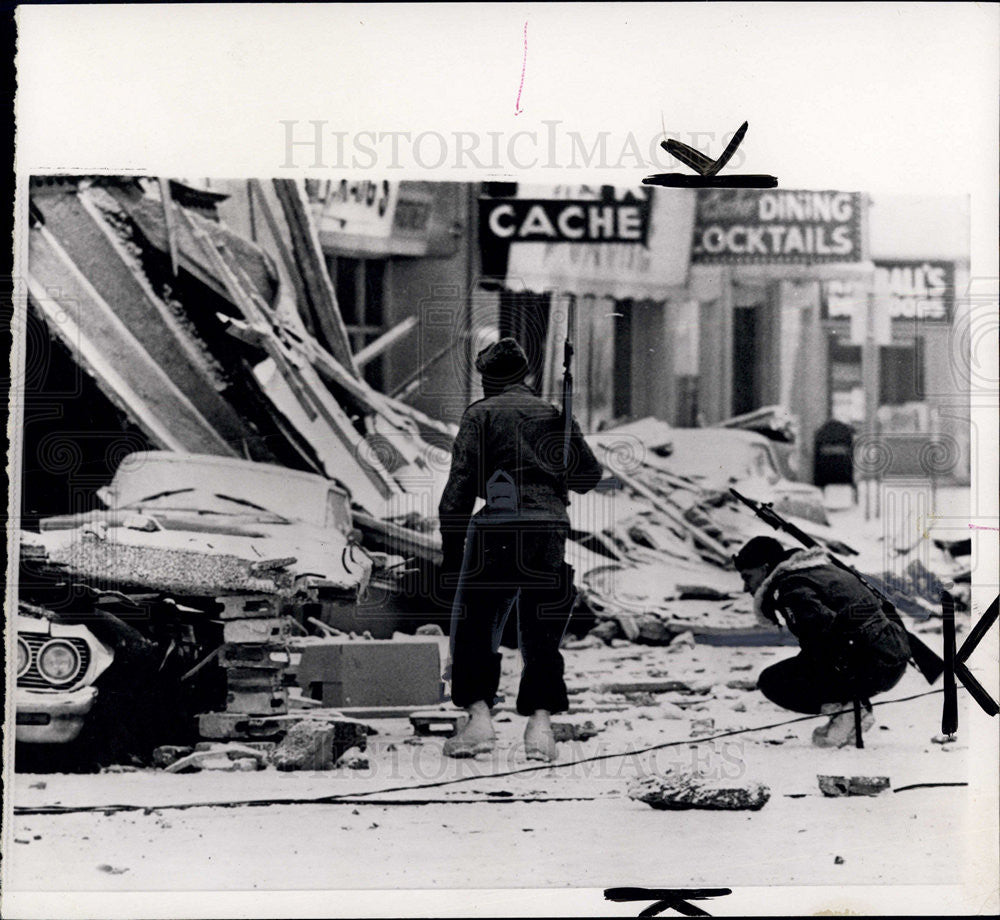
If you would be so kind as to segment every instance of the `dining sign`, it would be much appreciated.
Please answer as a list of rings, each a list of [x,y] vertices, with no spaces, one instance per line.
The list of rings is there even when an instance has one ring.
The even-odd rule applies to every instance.
[[[857,262],[862,260],[861,231],[861,194],[856,192],[730,189],[703,189],[699,190],[691,262],[740,264],[779,263]]]

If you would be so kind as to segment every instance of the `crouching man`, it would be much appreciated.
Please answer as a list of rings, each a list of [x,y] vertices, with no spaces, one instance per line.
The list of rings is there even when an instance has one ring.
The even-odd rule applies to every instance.
[[[779,614],[800,643],[800,654],[764,669],[757,684],[767,698],[786,709],[804,713],[831,714],[829,723],[814,730],[812,743],[825,747],[842,747],[854,739],[853,700],[861,700],[862,731],[874,725],[870,696],[893,688],[903,676],[911,652],[905,630],[886,616],[879,601],[857,578],[833,564],[821,549],[785,550],[777,540],[769,537],[754,537],[733,558],[747,591],[753,596],[757,618],[779,624]]]

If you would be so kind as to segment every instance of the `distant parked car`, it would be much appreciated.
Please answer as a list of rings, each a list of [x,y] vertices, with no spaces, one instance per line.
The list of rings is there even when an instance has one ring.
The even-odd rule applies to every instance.
[[[823,524],[829,523],[823,503],[822,491],[811,485],[792,481],[783,477],[775,443],[762,435],[744,430],[710,428],[672,429],[670,436],[670,448],[654,452],[663,457],[665,468],[696,481],[704,488],[726,491],[732,486],[754,499],[773,502],[777,511]]]
[[[782,475],[777,443],[762,435],[745,430],[715,427],[693,428],[675,428],[655,418],[644,418],[589,437],[591,441],[611,447],[617,442],[623,450],[622,456],[636,453],[629,445],[630,438],[642,443],[644,462],[691,481],[701,489],[726,493],[731,486],[754,500],[772,502],[777,511],[822,524],[828,524],[822,492],[812,485],[791,481]]]

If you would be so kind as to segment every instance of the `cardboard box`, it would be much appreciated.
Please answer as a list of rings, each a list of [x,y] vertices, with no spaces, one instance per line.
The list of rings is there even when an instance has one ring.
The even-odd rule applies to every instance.
[[[437,641],[415,638],[411,640],[363,640],[333,639],[303,647],[298,670],[298,682],[305,695],[322,701],[324,707],[436,705],[441,699],[440,659]]]

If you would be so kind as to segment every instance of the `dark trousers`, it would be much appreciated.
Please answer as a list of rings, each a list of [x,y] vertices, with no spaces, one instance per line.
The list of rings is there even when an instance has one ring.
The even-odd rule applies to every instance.
[[[452,701],[462,708],[480,700],[493,707],[500,679],[502,656],[497,652],[507,616],[515,610],[518,616],[518,638],[523,664],[517,701],[517,713],[528,716],[540,709],[555,713],[568,710],[567,693],[563,677],[564,665],[559,646],[571,613],[573,594],[571,570],[562,563],[567,528],[557,523],[531,526],[506,524],[475,527],[468,539],[472,542],[466,555],[467,565],[452,613]]]
[[[779,662],[765,669],[758,678],[758,687],[767,698],[785,709],[808,714],[819,714],[822,704],[833,703],[849,704],[856,698],[868,703],[872,695],[889,690],[897,684],[905,672],[906,662],[861,668],[853,675],[799,654]]]

